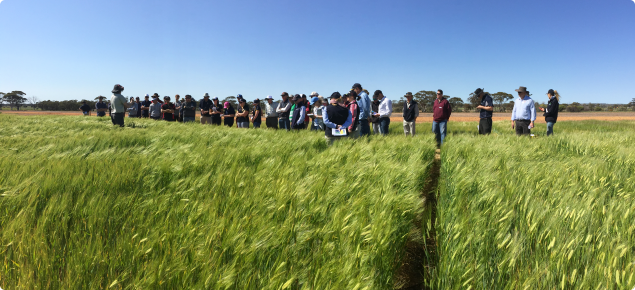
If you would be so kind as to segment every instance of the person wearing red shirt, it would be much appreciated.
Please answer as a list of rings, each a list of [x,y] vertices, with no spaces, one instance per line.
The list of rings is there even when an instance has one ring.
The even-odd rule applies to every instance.
[[[433,111],[433,119],[432,130],[435,134],[438,148],[442,145],[446,135],[447,123],[449,119],[452,112],[452,109],[450,104],[443,94],[443,90],[437,90],[437,97],[434,102]]]

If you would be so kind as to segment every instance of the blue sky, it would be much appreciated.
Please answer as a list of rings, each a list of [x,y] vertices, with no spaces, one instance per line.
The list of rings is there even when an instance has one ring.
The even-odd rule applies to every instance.
[[[308,94],[314,90],[327,97],[334,91],[345,92],[357,81],[371,92],[379,88],[392,99],[398,99],[409,91],[443,89],[446,95],[464,98],[478,87],[484,87],[486,91],[514,93],[518,86],[527,86],[538,102],[546,100],[545,92],[552,87],[560,92],[565,103],[574,102],[627,103],[635,96],[635,4],[632,0],[522,1],[511,0],[365,1],[244,1],[86,0],[5,0],[0,2],[0,67],[0,91],[21,90],[42,100],[91,99],[99,95],[109,95],[114,83],[123,84],[125,96],[191,94],[198,99],[205,93],[222,98],[240,93],[250,100],[268,95],[279,96],[282,91]]]

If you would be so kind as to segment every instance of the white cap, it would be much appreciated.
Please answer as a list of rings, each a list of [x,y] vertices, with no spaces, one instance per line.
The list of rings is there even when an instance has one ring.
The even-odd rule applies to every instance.
[[[315,92],[312,92],[310,96],[318,96],[318,93],[314,91]]]
[[[270,95],[269,95],[264,99],[272,99],[274,98]]]
[[[149,94],[145,94],[145,97],[149,97]]]

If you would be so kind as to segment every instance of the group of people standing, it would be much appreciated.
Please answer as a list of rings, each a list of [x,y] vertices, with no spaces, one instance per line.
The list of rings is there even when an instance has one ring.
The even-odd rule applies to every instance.
[[[281,102],[274,102],[273,96],[266,96],[264,104],[264,113],[259,99],[254,100],[251,109],[241,94],[237,95],[238,105],[235,109],[230,102],[221,103],[217,97],[212,98],[206,93],[198,103],[188,94],[182,101],[177,93],[173,103],[168,95],[161,100],[158,94],[151,96],[147,94],[142,102],[138,97],[127,100],[121,93],[125,88],[120,85],[115,85],[109,106],[100,96],[95,108],[98,116],[104,116],[109,111],[113,124],[123,127],[125,112],[129,117],[144,118],[174,122],[195,122],[196,111],[200,109],[200,123],[232,127],[236,123],[237,128],[249,128],[251,122],[254,128],[260,128],[263,116],[267,128],[274,129],[324,131],[327,139],[331,141],[341,138],[356,138],[371,134],[370,123],[375,134],[387,135],[389,131],[390,119],[393,110],[392,101],[385,96],[381,90],[375,90],[372,102],[367,91],[359,83],[355,83],[349,92],[342,95],[338,92],[331,94],[328,101],[316,92],[311,93],[309,97],[303,94],[290,95],[285,92],[281,93]],[[518,135],[530,134],[536,118],[536,108],[525,86],[517,90],[519,97],[514,104],[511,117],[512,127]],[[438,90],[433,105],[433,117],[432,130],[435,134],[438,146],[443,144],[447,130],[447,125],[453,109],[443,94],[443,90]],[[479,134],[490,134],[492,129],[493,103],[492,97],[479,87],[474,93],[482,101],[476,109],[480,110]],[[403,107],[403,128],[406,136],[415,136],[416,121],[419,116],[419,107],[412,93],[408,91],[404,96],[406,100]],[[560,97],[556,90],[548,90],[549,102],[547,108],[538,108],[543,111],[547,122],[547,135],[551,135],[557,118]],[[85,102],[80,108],[86,115],[91,109]]]

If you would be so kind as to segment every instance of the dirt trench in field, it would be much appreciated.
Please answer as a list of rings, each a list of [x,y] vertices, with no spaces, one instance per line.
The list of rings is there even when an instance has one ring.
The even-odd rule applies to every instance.
[[[438,258],[436,248],[436,232],[434,227],[436,220],[436,202],[437,190],[440,174],[440,168],[441,164],[440,155],[440,149],[436,149],[435,156],[424,186],[421,193],[423,212],[415,219],[406,248],[406,252],[401,261],[401,265],[396,278],[395,288],[400,290],[431,289],[432,280],[437,266]],[[426,226],[429,219],[431,227]]]

